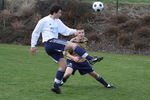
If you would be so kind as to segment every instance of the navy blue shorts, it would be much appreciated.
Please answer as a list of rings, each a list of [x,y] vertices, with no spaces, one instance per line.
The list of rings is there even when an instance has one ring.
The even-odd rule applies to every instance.
[[[60,58],[64,58],[63,52],[67,43],[67,40],[58,39],[52,38],[54,39],[51,39],[46,42],[44,42],[45,51],[46,51],[48,55],[52,57],[52,59],[56,62],[58,62]]]
[[[72,72],[73,76],[76,70],[78,70],[81,75],[83,75],[94,71],[93,67],[91,67],[89,63],[86,61],[82,62],[78,62],[78,63],[67,59],[67,67],[69,67],[73,68],[73,74]]]

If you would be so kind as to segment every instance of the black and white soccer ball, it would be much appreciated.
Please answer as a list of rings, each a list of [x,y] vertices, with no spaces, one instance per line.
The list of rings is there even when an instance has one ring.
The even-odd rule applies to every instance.
[[[101,12],[104,8],[104,4],[102,2],[98,1],[96,2],[94,2],[92,6],[93,9],[97,12]]]

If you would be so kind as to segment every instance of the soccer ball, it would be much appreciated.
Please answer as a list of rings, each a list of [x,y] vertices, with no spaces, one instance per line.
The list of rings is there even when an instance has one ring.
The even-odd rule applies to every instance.
[[[102,2],[98,1],[96,2],[94,2],[92,6],[93,9],[97,12],[99,12],[103,10],[104,8],[104,4]]]

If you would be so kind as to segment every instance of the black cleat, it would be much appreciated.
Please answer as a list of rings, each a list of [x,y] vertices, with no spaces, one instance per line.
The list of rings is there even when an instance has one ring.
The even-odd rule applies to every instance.
[[[101,62],[99,61],[103,60],[103,57],[95,57],[90,60],[89,61],[90,64],[92,65],[96,63],[97,62]]]
[[[54,88],[54,87],[50,90],[53,92],[57,94],[61,94],[61,90],[58,88]]]
[[[110,85],[105,88],[117,88],[114,86]]]
[[[59,85],[60,86],[62,86],[64,83],[62,80]]]

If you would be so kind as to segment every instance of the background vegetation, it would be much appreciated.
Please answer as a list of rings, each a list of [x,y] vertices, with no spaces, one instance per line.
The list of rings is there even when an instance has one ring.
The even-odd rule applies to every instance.
[[[108,52],[122,53],[143,54],[149,55],[150,53],[150,11],[149,4],[145,1],[141,0],[140,3],[129,0],[119,0],[119,6],[118,13],[116,13],[116,0],[101,0],[104,2],[105,8],[101,13],[94,12],[92,8],[92,2],[86,2],[86,0],[29,0],[5,0],[5,9],[0,11],[0,31],[1,29],[0,36],[0,43],[6,43],[26,45],[30,45],[31,34],[33,30],[39,19],[49,14],[49,10],[51,5],[56,3],[62,5],[64,9],[64,13],[61,19],[66,24],[70,27],[76,28],[80,28],[80,27],[84,28],[86,32],[86,36],[90,39],[90,50]],[[40,39],[38,43],[40,45],[42,44]],[[69,40],[71,38],[62,37],[60,38],[65,38]],[[125,3],[123,2],[128,1],[132,3]]]
[[[150,1],[148,0],[118,0],[120,2],[124,2],[137,3],[150,3]],[[109,2],[116,2],[117,0],[81,0],[84,1],[90,1],[91,2],[96,1]]]

